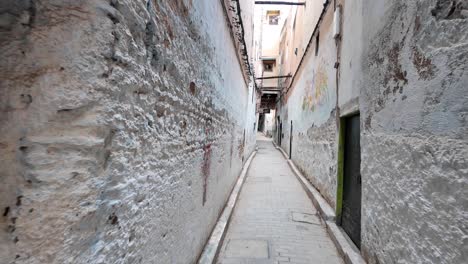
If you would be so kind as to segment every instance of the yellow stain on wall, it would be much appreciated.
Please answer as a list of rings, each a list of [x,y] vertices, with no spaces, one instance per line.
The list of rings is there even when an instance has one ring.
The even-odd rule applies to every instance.
[[[307,81],[306,86],[306,92],[303,98],[302,109],[307,110],[315,111],[317,107],[328,101],[328,77],[325,70],[324,70],[322,65],[320,65],[317,70],[313,75],[312,80]]]

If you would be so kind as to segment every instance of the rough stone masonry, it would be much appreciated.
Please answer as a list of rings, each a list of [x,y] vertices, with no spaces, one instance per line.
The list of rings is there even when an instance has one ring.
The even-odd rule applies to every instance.
[[[192,263],[201,251],[237,177],[244,161],[253,150],[255,114],[255,97],[245,80],[220,1],[94,0],[2,0],[0,4],[0,137],[0,263]]]
[[[468,1],[388,1],[363,1],[364,26],[363,81],[360,97],[362,149],[363,213],[363,253],[370,263],[465,263],[468,258],[467,244],[468,166],[468,125],[467,121],[468,105]]]

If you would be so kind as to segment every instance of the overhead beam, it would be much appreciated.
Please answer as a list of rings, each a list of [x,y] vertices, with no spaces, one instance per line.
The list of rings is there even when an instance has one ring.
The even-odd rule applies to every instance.
[[[261,93],[264,94],[277,94],[281,92],[281,90],[277,89],[279,90],[261,90]]]
[[[264,90],[281,90],[287,88],[285,87],[259,87],[259,89]]]
[[[305,2],[297,2],[279,1],[255,1],[255,4],[260,5],[305,5]]]
[[[293,77],[290,74],[289,75],[275,76],[261,77],[257,77],[256,80],[272,79],[287,78]]]

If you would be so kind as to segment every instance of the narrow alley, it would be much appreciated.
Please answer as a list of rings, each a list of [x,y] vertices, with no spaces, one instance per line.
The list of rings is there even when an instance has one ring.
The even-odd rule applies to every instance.
[[[468,264],[468,0],[4,0],[0,0],[0,264]]]
[[[258,151],[250,166],[246,179],[224,240],[218,260],[218,264],[230,264],[253,263],[265,264],[310,263],[324,263],[328,264],[343,263],[319,216],[317,211],[290,168],[284,156],[274,146],[271,139],[259,134],[257,138]]]

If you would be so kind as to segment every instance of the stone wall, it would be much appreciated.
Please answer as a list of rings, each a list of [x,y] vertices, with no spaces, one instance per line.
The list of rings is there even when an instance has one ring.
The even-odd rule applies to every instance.
[[[361,0],[357,1],[336,1],[343,6],[342,34],[337,59],[334,43],[326,32],[331,29],[330,17],[332,12],[328,11],[320,27],[320,50],[318,56],[314,55],[313,43],[291,88],[279,110],[284,132],[282,147],[289,152],[290,120],[294,125],[292,151],[292,159],[332,206],[336,205],[336,179],[338,118],[360,111],[361,123],[361,166],[362,186],[361,253],[370,264],[385,263],[465,263],[467,258],[466,223],[468,198],[468,128],[467,124],[468,102],[467,92],[468,82],[468,5],[463,1],[440,1],[436,0],[414,1]],[[321,100],[305,100],[309,88],[312,96],[317,96],[317,70],[324,67],[330,89],[338,94],[330,94],[331,104],[313,104]],[[338,59],[340,67],[337,86],[332,65]],[[302,108],[303,102],[312,103],[313,108]],[[312,77],[313,81],[309,85],[307,80]]]
[[[466,1],[443,1],[439,0],[409,1],[368,0],[363,3],[363,62],[362,69],[363,83],[360,97],[362,162],[361,166],[363,190],[362,229],[362,251],[369,263],[465,263],[467,259],[467,231],[466,226],[468,198],[468,127],[467,123],[468,103],[468,5]]]
[[[72,0],[53,0],[41,1],[24,0],[0,2],[0,90],[0,141],[0,259],[5,263],[193,263],[201,251],[239,173],[255,142],[255,97],[252,86],[246,83],[220,1]]]

